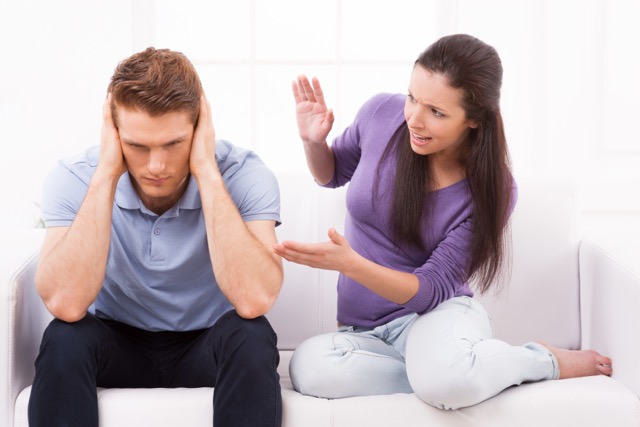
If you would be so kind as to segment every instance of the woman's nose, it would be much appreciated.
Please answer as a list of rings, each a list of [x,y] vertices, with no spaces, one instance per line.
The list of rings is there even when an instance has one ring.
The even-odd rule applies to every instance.
[[[409,127],[416,129],[420,129],[425,127],[425,123],[423,111],[422,113],[418,107],[408,113],[406,120]]]

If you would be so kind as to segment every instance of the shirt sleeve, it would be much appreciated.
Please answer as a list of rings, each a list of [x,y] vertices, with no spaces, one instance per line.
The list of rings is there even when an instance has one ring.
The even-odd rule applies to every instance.
[[[363,138],[373,122],[375,114],[379,109],[393,95],[384,93],[376,95],[367,101],[359,110],[353,122],[337,137],[333,141],[331,146],[335,161],[335,169],[333,178],[323,187],[336,188],[346,185],[351,179],[357,167],[360,160],[362,151],[361,142]]]
[[[66,227],[71,225],[81,205],[87,190],[88,184],[75,174],[70,171],[61,161],[49,172],[45,179],[43,187],[41,203],[41,213],[46,227]]]
[[[465,285],[467,280],[466,267],[469,260],[472,223],[472,218],[467,218],[448,234],[437,246],[425,264],[414,270],[414,274],[418,277],[419,287],[417,294],[403,306],[419,314],[429,311],[442,302],[455,296],[459,288]]]
[[[472,229],[473,217],[468,217],[449,233],[438,245],[424,265],[415,269],[413,273],[418,277],[419,287],[417,294],[403,306],[419,314],[424,313],[433,309],[442,302],[456,296],[458,290],[468,282],[468,276],[466,270],[469,261],[471,250]],[[514,209],[518,197],[517,184],[512,180],[512,192],[511,203],[508,210],[510,216]]]
[[[225,178],[226,183],[228,190],[238,209],[240,214],[244,221],[267,220],[272,220],[276,222],[276,225],[280,225],[281,221],[280,212],[280,195],[278,182],[273,172],[262,163],[257,156],[252,155],[247,158],[242,166],[230,176]]]

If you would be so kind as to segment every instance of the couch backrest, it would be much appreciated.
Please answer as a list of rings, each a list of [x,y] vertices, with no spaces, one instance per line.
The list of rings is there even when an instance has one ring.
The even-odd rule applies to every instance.
[[[556,178],[518,179],[519,198],[511,220],[512,238],[512,272],[509,280],[500,296],[487,295],[480,297],[492,318],[496,337],[514,344],[540,339],[566,348],[578,348],[580,343],[577,212],[573,187],[570,181]],[[285,281],[281,295],[268,316],[279,336],[279,347],[284,350],[294,349],[302,340],[317,334],[336,330],[336,272],[316,270],[285,261]],[[327,240],[326,232],[332,225],[342,232],[345,212],[345,188],[334,190],[321,188],[315,184],[309,174],[279,174],[283,225],[277,228],[278,238],[311,242]]]

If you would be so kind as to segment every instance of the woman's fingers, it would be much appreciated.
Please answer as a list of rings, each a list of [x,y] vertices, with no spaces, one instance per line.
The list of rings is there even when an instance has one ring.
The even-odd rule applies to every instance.
[[[315,77],[313,77],[312,80],[313,89],[312,89],[314,92],[314,96],[317,102],[323,105],[326,105],[325,102],[323,91],[320,84],[319,80]]]
[[[316,102],[316,94],[314,93],[314,89],[306,76],[302,75],[298,77],[298,85],[300,89],[301,96],[303,101],[308,101],[314,103]]]

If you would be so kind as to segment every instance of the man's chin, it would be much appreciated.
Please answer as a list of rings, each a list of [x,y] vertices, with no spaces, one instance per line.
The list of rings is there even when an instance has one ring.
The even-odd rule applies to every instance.
[[[165,189],[151,188],[147,188],[143,187],[142,190],[143,194],[146,198],[157,199],[163,199],[171,197],[171,196],[175,192]]]

